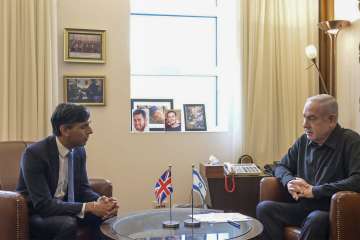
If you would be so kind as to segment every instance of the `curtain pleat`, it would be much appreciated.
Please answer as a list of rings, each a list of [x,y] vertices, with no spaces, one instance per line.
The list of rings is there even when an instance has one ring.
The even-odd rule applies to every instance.
[[[49,113],[53,107],[54,103],[52,96],[53,92],[52,87],[49,89],[57,79],[53,74],[53,62],[56,61],[56,45],[51,44],[56,35],[53,30],[56,26],[56,19],[56,0],[2,0],[0,4],[1,17],[0,38],[0,82],[0,93],[1,97],[0,110],[0,140],[35,140],[41,138],[49,133]]]
[[[240,4],[241,19],[240,24],[241,51],[243,108],[244,120],[242,124],[244,148],[244,152],[254,157],[255,161],[261,165],[279,160],[289,147],[302,132],[302,110],[306,98],[318,92],[316,74],[312,69],[305,70],[311,63],[307,60],[304,51],[305,47],[309,44],[318,44],[318,32],[317,28],[318,18],[318,3],[312,0],[242,0]]]

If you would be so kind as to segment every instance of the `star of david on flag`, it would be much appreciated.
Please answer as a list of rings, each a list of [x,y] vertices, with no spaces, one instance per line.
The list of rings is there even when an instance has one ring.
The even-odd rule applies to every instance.
[[[156,183],[154,191],[155,191],[155,196],[158,203],[161,204],[166,198],[168,196],[173,192],[173,189],[171,183],[171,171],[168,169],[163,173]]]
[[[205,201],[205,197],[207,192],[207,187],[204,180],[203,179],[197,170],[193,169],[193,190],[199,193],[203,201]]]

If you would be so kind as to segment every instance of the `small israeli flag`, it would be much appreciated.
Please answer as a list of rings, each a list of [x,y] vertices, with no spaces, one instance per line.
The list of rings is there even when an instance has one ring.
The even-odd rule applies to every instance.
[[[194,169],[193,170],[193,190],[198,192],[199,193],[204,203],[207,191],[207,187],[205,182],[202,178],[198,171]]]

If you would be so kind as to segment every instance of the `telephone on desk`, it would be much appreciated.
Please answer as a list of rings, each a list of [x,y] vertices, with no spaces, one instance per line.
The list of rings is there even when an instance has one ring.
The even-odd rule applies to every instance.
[[[234,164],[227,162],[225,162],[224,165],[224,174],[227,175],[243,175],[256,176],[261,174],[263,172],[253,163],[244,163]]]

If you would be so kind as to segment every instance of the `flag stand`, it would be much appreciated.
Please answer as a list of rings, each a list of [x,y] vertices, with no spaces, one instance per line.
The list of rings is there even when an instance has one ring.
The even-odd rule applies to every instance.
[[[192,227],[192,228],[196,227],[200,227],[200,222],[197,220],[193,218],[194,214],[194,200],[193,196],[194,190],[193,185],[192,187],[191,196],[191,218],[189,219],[184,220],[184,226],[188,227]],[[194,165],[192,165],[192,175],[193,175]],[[195,184],[194,183],[193,176],[192,178],[192,185]]]
[[[170,228],[174,229],[179,228],[179,224],[180,225],[178,221],[173,221],[172,218],[172,193],[171,191],[170,196],[169,206],[170,220],[168,221],[164,221],[162,224],[163,228]],[[169,170],[171,174],[171,165],[169,165]]]

